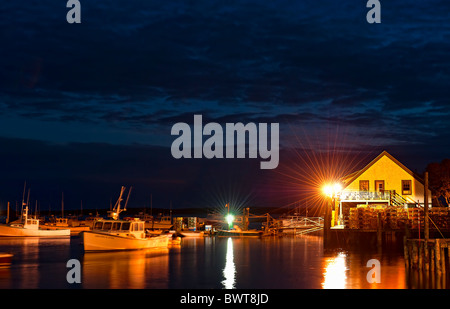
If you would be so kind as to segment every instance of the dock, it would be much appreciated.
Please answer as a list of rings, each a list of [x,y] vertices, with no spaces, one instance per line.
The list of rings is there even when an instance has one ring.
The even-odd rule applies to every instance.
[[[450,240],[446,239],[407,239],[405,236],[404,241],[404,247],[405,267],[408,269],[414,269],[435,272],[439,274],[446,274],[446,269],[447,261],[450,261]]]

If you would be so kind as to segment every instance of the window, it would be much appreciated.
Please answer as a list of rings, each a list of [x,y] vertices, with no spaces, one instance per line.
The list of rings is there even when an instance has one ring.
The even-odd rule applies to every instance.
[[[113,222],[112,229],[113,230],[119,230],[120,228],[120,224],[122,223],[118,222]]]
[[[103,222],[99,221],[97,222],[95,222],[94,229],[102,229]]]
[[[383,192],[384,190],[384,184],[385,186],[384,180],[375,180],[375,191],[379,192]]]
[[[103,229],[104,230],[110,230],[112,225],[112,222],[104,222]]]
[[[123,222],[121,228],[123,230],[129,230],[130,228],[130,222]]]
[[[369,191],[369,181],[367,180],[360,180],[359,183],[360,191]]]
[[[411,189],[412,191],[411,186],[411,180],[402,180],[402,195],[410,195],[412,194]]]

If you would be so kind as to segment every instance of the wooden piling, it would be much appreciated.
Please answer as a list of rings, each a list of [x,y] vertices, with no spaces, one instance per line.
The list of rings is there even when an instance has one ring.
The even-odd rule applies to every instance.
[[[403,238],[404,253],[405,267],[408,269],[410,266],[410,257],[409,250],[408,241],[405,235]]]
[[[418,266],[418,248],[417,243],[418,242],[414,241],[412,243],[412,264],[413,268],[417,268]]]
[[[434,248],[430,246],[430,268],[433,273],[434,273],[435,269],[435,252]]]
[[[380,248],[382,247],[382,234],[381,217],[381,213],[378,213],[377,216],[377,247]]]
[[[430,271],[438,276],[446,274],[447,259],[450,263],[450,256],[449,243],[444,239],[431,239],[427,241],[422,239],[408,239],[405,235],[403,246],[405,265],[406,269],[415,269],[420,271],[424,270],[428,273]]]
[[[440,239],[436,239],[435,242],[435,249],[434,247],[435,255],[435,264],[437,273],[441,273],[442,271],[441,266],[442,268],[441,261],[441,256],[440,243]]]
[[[424,257],[423,250],[423,242],[421,241],[419,241],[418,248],[418,269],[421,270],[423,269],[423,255]]]

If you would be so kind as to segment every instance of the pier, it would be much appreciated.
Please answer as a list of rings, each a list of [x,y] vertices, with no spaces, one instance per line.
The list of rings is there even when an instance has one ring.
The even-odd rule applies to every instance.
[[[404,249],[405,265],[407,269],[414,269],[435,272],[439,274],[445,274],[447,262],[450,260],[450,253],[449,246],[450,240],[444,239],[408,239],[404,236]]]

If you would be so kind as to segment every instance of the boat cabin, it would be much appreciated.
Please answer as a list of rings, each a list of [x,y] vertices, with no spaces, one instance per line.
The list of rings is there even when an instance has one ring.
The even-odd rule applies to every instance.
[[[35,218],[29,218],[28,215],[28,207],[25,207],[23,211],[21,220],[10,224],[12,226],[19,227],[27,229],[32,229],[36,230],[39,229],[39,219]]]
[[[131,221],[125,220],[99,220],[94,223],[93,230],[98,231],[104,232],[110,234],[122,236],[133,236],[137,238],[145,238],[144,222],[140,220],[135,220]]]

